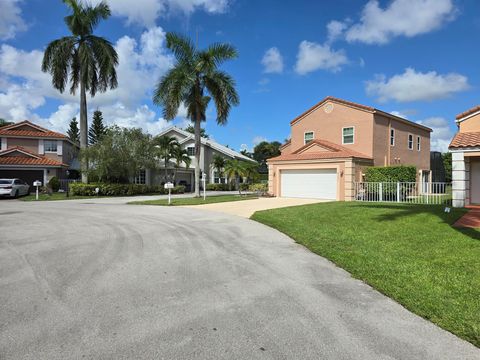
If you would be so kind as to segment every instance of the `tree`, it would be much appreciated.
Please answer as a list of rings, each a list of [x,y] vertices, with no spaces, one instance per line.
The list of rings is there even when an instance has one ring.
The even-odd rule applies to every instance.
[[[224,171],[225,174],[229,179],[234,180],[237,189],[241,196],[240,177],[247,176],[247,164],[245,161],[241,161],[236,159],[230,159],[225,162]]]
[[[257,162],[261,164],[265,162],[269,158],[274,157],[280,155],[280,151],[281,143],[277,141],[269,142],[263,141],[259,143],[254,147],[253,157]]]
[[[106,129],[106,128],[103,123],[103,115],[101,111],[97,110],[96,110],[93,115],[93,120],[88,133],[89,138],[89,142],[90,144],[94,144],[101,140],[101,138],[105,135]]]
[[[242,149],[240,152],[241,154],[245,156],[253,159],[253,154],[246,149]]]
[[[201,128],[200,131],[200,136],[203,138],[209,139],[209,135],[206,132],[205,128]],[[194,126],[190,125],[184,129],[184,130],[192,134],[196,133],[195,132]]]
[[[80,155],[82,159],[88,158],[92,165],[88,170],[88,175],[104,182],[123,183],[129,183],[142,169],[154,169],[158,167],[157,150],[156,152],[155,143],[150,135],[143,133],[141,129],[130,129],[114,126],[107,129],[106,133],[99,142],[81,150]]]
[[[182,163],[184,163],[187,169],[189,168],[191,163],[191,159],[189,155],[187,150],[183,149],[179,146],[175,146],[173,149],[172,154],[172,158],[174,159],[175,163],[174,179],[174,183],[175,183],[177,172]]]
[[[87,119],[87,104],[86,93],[89,92],[91,97],[95,96],[97,92],[105,92],[108,88],[112,89],[118,87],[117,76],[115,68],[118,64],[118,56],[113,46],[107,39],[93,35],[93,31],[101,20],[106,20],[111,14],[109,6],[104,0],[95,6],[81,2],[81,0],[63,0],[71,12],[64,20],[72,35],[63,37],[49,43],[44,53],[42,65],[42,71],[52,74],[52,86],[63,93],[67,85],[70,84],[70,92],[73,96],[80,86],[80,146],[82,150],[88,146],[87,141],[88,124]],[[82,181],[87,183],[88,160],[84,158],[81,165],[82,171]]]
[[[166,46],[174,53],[176,64],[160,80],[154,92],[153,102],[163,107],[163,117],[168,120],[172,120],[176,117],[179,108],[182,103],[187,107],[187,116],[194,123],[195,151],[195,196],[200,196],[200,167],[201,135],[201,122],[206,120],[206,111],[210,100],[214,100],[217,117],[217,124],[222,125],[226,124],[231,107],[239,104],[239,97],[236,91],[234,79],[224,71],[219,70],[219,66],[224,62],[237,57],[237,50],[229,44],[214,43],[204,50],[197,50],[190,39],[174,33],[167,33],[166,38]]]
[[[212,166],[215,172],[216,171],[217,173],[219,178],[221,179],[223,176],[224,169],[226,161],[225,158],[217,154],[213,156],[212,162]]]
[[[445,182],[450,183],[452,180],[452,153],[446,152],[448,153],[442,153],[443,165],[444,165],[445,173]]]
[[[6,126],[14,124],[14,122],[11,122],[6,120],[2,118],[0,118],[0,127]]]
[[[156,146],[158,150],[158,153],[160,157],[164,162],[165,175],[164,177],[166,183],[168,180],[168,165],[169,161],[173,158],[173,154],[176,147],[179,147],[179,144],[176,138],[167,135],[163,135],[165,136],[156,137],[154,141]]]
[[[76,144],[78,144],[80,139],[80,135],[78,125],[78,121],[77,123],[76,117],[73,117],[71,121],[70,122],[68,131],[67,129],[67,134],[70,140]]]

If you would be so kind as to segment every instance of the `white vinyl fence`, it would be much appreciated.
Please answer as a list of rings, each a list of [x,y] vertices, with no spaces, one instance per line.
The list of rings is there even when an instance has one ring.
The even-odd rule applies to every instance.
[[[361,182],[355,184],[355,200],[369,202],[396,202],[418,204],[432,204],[437,205],[444,204],[446,205],[451,203],[451,184],[442,182]]]

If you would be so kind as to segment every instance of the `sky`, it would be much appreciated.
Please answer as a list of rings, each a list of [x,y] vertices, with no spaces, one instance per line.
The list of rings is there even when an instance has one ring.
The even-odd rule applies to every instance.
[[[208,134],[217,141],[234,149],[250,149],[262,140],[283,142],[290,134],[289,121],[328,95],[375,107],[433,128],[431,145],[433,150],[446,151],[450,140],[456,130],[455,115],[480,103],[480,51],[476,45],[476,34],[480,33],[480,0],[337,0],[333,1],[283,0],[108,0],[113,16],[99,25],[94,34],[110,39],[119,54],[118,88],[88,99],[90,122],[94,109],[102,110],[106,123],[129,127],[139,127],[154,135],[172,124],[182,127],[189,125],[184,108],[180,109],[178,118],[171,122],[162,119],[162,109],[152,103],[152,93],[161,76],[174,65],[174,58],[165,45],[166,32],[177,32],[198,40],[200,49],[216,42],[228,42],[237,48],[240,57],[223,65],[223,69],[235,78],[241,104],[233,109],[226,125],[216,125],[214,106],[210,105],[205,126]],[[40,71],[44,49],[50,41],[69,34],[63,20],[69,11],[61,0],[0,0],[0,118],[14,121],[29,120],[57,131],[66,131],[71,118],[79,114],[79,94],[60,93],[51,86],[51,76]],[[101,0],[88,0],[95,4]]]

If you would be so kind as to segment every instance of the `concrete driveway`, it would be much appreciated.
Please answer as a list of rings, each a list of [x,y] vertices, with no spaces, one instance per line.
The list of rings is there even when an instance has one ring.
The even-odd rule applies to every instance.
[[[232,202],[207,204],[203,205],[183,206],[187,208],[195,208],[203,210],[207,210],[249,218],[257,211],[277,208],[302,205],[315,203],[329,201],[329,200],[310,199],[288,198],[277,198],[261,198],[249,200]]]
[[[306,250],[281,233],[247,219],[196,209],[59,202],[26,203],[15,201],[0,202],[0,359],[346,359],[480,359],[480,350],[416,316],[324,259]]]

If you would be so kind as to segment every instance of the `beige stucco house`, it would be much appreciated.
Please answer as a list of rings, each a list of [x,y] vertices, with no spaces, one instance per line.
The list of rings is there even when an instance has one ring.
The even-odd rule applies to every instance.
[[[458,127],[458,131],[449,145],[449,149],[452,154],[452,202],[454,207],[462,207],[470,205],[480,205],[480,105],[459,114],[456,118],[456,122]]]
[[[268,160],[269,172],[269,191],[273,196],[314,198],[340,200],[352,200],[354,196],[354,183],[362,180],[365,167],[374,166],[412,165],[418,169],[418,179],[425,182],[430,180],[430,137],[431,129],[392,114],[367,106],[332,97],[327,97],[291,121],[291,139],[281,147],[281,155]]]
[[[78,146],[71,141],[66,135],[41,127],[29,121],[24,121],[10,125],[0,127],[0,178],[20,178],[26,181],[31,186],[35,180],[39,180],[46,184],[54,176],[61,179],[67,177],[65,173],[71,166],[75,162],[78,151]]]

